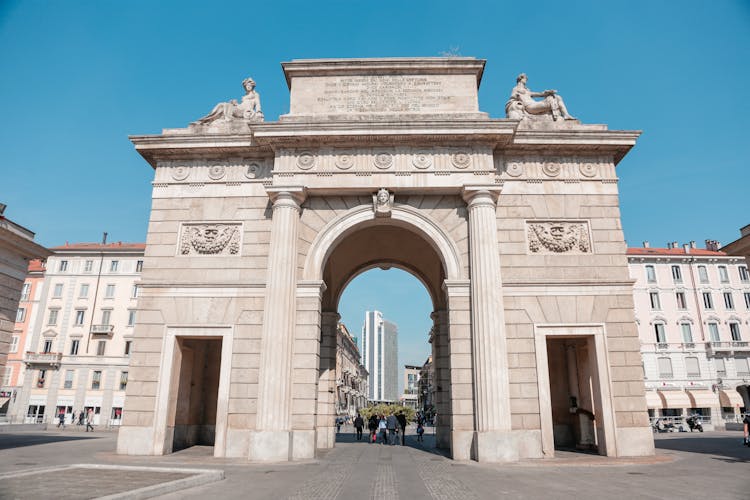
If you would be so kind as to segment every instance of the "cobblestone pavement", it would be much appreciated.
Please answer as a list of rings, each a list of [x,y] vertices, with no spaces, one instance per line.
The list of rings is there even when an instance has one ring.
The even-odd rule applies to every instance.
[[[408,436],[406,447],[357,442],[347,431],[339,435],[336,447],[315,460],[302,463],[266,465],[250,464],[234,459],[213,459],[210,447],[196,447],[163,457],[123,457],[114,454],[115,434],[97,433],[78,440],[66,433],[44,432],[31,435],[0,434],[0,472],[4,473],[63,463],[88,462],[165,467],[182,467],[225,470],[225,480],[164,495],[163,499],[241,498],[246,499],[440,499],[492,499],[496,498],[543,499],[672,498],[750,499],[750,448],[741,446],[741,432],[715,432],[699,434],[669,434],[656,436],[657,458],[622,460],[565,452],[558,453],[558,458],[501,466],[451,461],[434,449],[432,436],[426,436],[424,444],[416,442],[415,436]],[[60,487],[72,479],[60,478]]]

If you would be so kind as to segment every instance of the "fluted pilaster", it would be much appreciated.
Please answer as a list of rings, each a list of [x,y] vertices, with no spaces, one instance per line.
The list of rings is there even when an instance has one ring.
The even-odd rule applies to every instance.
[[[256,425],[259,431],[290,431],[291,407],[291,371],[296,310],[297,233],[300,205],[304,198],[303,188],[273,188],[268,190],[273,206],[271,235],[268,256],[268,271],[266,287],[262,331],[258,402]]]
[[[482,432],[510,430],[510,409],[507,352],[501,274],[497,237],[496,204],[499,191],[497,187],[478,187],[464,188],[463,196],[468,205],[469,219],[469,243],[471,274],[471,310],[473,370],[474,380],[476,432]]]

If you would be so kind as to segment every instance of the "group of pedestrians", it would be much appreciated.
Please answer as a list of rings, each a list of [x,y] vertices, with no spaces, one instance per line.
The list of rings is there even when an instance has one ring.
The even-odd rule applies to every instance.
[[[368,420],[367,426],[369,431],[369,443],[377,443],[379,436],[381,444],[386,444],[395,445],[400,436],[401,445],[405,445],[405,437],[407,422],[406,416],[402,413],[386,415],[372,415]],[[358,414],[354,421],[357,440],[361,440],[363,436],[364,420],[361,415]]]
[[[80,410],[77,416],[75,410],[72,411],[71,424],[76,424],[80,426],[86,424],[86,432],[94,432],[94,413],[93,409],[89,408],[88,412],[84,414],[84,410]],[[58,423],[57,427],[65,429],[65,421],[66,415],[64,406],[58,411]]]

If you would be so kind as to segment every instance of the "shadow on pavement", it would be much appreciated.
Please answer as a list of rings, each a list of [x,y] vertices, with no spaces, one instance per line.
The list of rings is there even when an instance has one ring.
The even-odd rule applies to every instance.
[[[98,439],[98,437],[92,436],[73,436],[57,435],[35,434],[0,434],[0,450],[39,445],[59,442],[83,440]]]
[[[714,459],[732,463],[750,462],[750,447],[742,445],[742,435],[738,433],[738,437],[713,437],[707,436],[678,438],[656,439],[655,444],[656,448],[668,450],[715,455],[722,458],[716,458]]]
[[[449,450],[439,449],[435,447],[435,435],[425,433],[422,442],[417,441],[417,436],[414,434],[407,434],[405,444],[405,446],[427,453],[443,457],[450,458]],[[350,432],[343,430],[336,434],[336,443],[347,443],[376,446],[384,446],[381,441],[379,435],[377,443],[369,443],[370,434],[366,429],[363,433],[362,440],[358,441],[354,432]],[[396,446],[401,446],[400,435],[399,435]]]

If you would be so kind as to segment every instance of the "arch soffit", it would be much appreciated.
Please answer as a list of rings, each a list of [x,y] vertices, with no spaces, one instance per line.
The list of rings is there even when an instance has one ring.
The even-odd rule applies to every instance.
[[[324,266],[330,254],[342,238],[369,222],[373,222],[377,219],[370,204],[354,207],[343,214],[333,219],[322,229],[313,242],[306,258],[303,273],[303,280],[322,280]],[[441,225],[421,211],[411,206],[395,204],[392,210],[391,219],[406,228],[414,231],[424,237],[426,241],[434,247],[444,266],[446,279],[451,280],[458,280],[465,279],[463,274],[458,247],[449,235]]]

